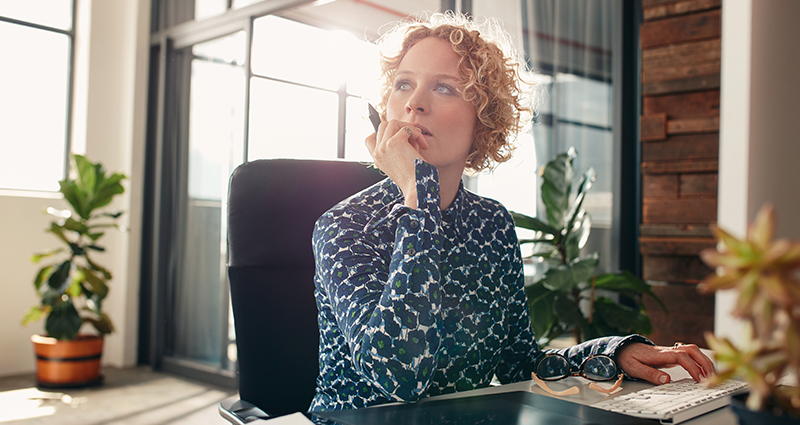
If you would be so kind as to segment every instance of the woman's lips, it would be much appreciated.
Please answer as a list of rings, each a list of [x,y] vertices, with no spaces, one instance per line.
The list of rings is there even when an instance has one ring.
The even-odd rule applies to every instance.
[[[421,132],[423,136],[432,136],[432,135],[428,130],[427,128],[418,124],[414,124],[414,126],[418,128]]]

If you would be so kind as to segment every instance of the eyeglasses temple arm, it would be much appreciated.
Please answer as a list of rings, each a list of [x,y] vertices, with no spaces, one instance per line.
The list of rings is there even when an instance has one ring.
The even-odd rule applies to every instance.
[[[589,386],[590,389],[607,394],[611,393],[620,387],[624,377],[621,373],[616,383],[612,387],[607,389],[594,382],[590,383]]]
[[[549,388],[545,382],[540,379],[532,372],[532,378],[537,385],[544,390],[549,393],[555,396],[562,396],[578,394],[580,391],[578,387],[574,386],[565,390],[561,391],[555,391]]]

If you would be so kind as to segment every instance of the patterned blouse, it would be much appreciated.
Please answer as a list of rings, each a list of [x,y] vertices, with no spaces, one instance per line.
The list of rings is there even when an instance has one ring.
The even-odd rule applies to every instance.
[[[320,335],[320,373],[310,411],[356,408],[396,401],[409,402],[430,396],[487,387],[495,375],[503,384],[529,379],[534,365],[547,352],[539,351],[531,327],[523,281],[521,256],[512,218],[502,204],[467,191],[461,186],[451,207],[441,212],[437,169],[425,162],[416,160],[418,210],[404,206],[402,191],[388,178],[338,204],[319,218],[312,237],[316,263],[315,289]],[[600,338],[562,351],[576,370],[585,357],[600,353],[613,355],[617,348],[632,340],[648,342],[640,336]]]

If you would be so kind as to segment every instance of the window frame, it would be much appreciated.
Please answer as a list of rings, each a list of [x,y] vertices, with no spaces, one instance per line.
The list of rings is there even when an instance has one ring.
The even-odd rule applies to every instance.
[[[77,0],[69,0],[71,3],[71,11],[72,15],[69,29],[62,29],[23,20],[12,18],[5,16],[0,16],[0,21],[8,23],[67,36],[69,52],[68,54],[67,77],[66,109],[65,120],[63,146],[63,171],[61,179],[65,178],[69,175],[70,161],[70,155],[72,147],[73,107],[75,71],[75,41],[77,5]],[[0,187],[0,193],[7,191],[16,195],[22,192],[51,193],[56,193],[58,190],[35,190],[7,187]]]

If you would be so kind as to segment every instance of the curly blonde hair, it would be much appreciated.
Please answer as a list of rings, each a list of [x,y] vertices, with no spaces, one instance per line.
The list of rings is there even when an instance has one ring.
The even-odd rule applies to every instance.
[[[395,73],[408,50],[424,38],[434,37],[450,43],[454,51],[460,56],[458,67],[464,82],[463,98],[475,106],[478,120],[471,149],[466,164],[467,170],[475,172],[492,169],[497,165],[511,158],[516,137],[528,124],[532,110],[530,94],[524,87],[533,85],[524,81],[519,73],[522,65],[508,35],[497,21],[491,18],[476,20],[460,14],[446,13],[435,13],[423,22],[409,20],[400,22],[380,38],[382,78],[381,100],[378,106],[384,118],[388,99],[391,93]]]

